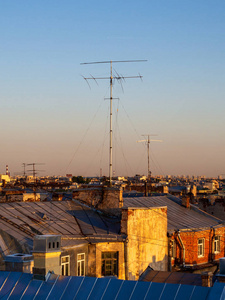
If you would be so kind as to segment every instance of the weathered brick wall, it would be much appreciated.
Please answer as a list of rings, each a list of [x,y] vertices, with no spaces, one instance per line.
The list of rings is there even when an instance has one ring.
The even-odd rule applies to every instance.
[[[202,264],[210,262],[213,260],[218,260],[220,258],[225,256],[225,248],[224,250],[225,245],[224,241],[225,235],[225,228],[224,227],[220,228],[216,228],[214,234],[212,229],[210,229],[199,231],[188,231],[180,232],[180,236],[185,247],[185,265],[189,265]],[[183,263],[183,251],[176,233],[173,237],[176,241],[176,263],[181,264]],[[213,235],[220,237],[220,253],[214,253],[214,251],[212,243],[213,239]],[[198,239],[204,239],[204,256],[198,256]]]
[[[137,280],[139,277],[149,265],[155,270],[168,271],[168,251],[167,228],[167,207],[160,207],[158,208],[153,208],[149,209],[141,208],[127,208],[122,209],[121,234],[122,232],[128,236],[128,240],[125,251],[127,251],[127,270],[126,279],[133,280]]]
[[[121,212],[121,207],[123,206],[123,202],[122,189],[117,188],[99,187],[101,188],[96,188],[80,189],[73,192],[73,198],[85,203],[90,206],[103,211],[110,214],[119,215]]]

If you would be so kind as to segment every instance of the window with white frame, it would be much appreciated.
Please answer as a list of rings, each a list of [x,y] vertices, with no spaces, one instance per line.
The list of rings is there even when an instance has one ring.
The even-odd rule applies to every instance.
[[[70,274],[70,257],[69,255],[67,256],[62,256],[61,259],[61,271],[62,275],[67,276],[71,275]]]
[[[198,257],[204,257],[205,245],[205,239],[203,238],[199,239],[198,240]]]
[[[77,276],[85,276],[85,253],[79,253],[81,254],[77,254]]]
[[[219,253],[220,251],[220,236],[215,236],[214,241],[213,245],[214,243],[214,253]]]

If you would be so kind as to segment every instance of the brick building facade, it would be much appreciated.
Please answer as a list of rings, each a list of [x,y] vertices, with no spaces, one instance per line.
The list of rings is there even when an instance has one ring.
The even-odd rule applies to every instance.
[[[207,264],[211,263],[215,263],[220,258],[225,256],[225,244],[224,240],[225,234],[225,228],[223,225],[219,225],[211,228],[207,228],[200,230],[180,230],[180,232],[175,232],[172,236],[170,240],[170,244],[171,248],[170,252],[171,258],[171,262],[173,267],[177,265],[182,265],[185,267],[191,267],[193,268],[197,265],[202,265],[202,267]]]

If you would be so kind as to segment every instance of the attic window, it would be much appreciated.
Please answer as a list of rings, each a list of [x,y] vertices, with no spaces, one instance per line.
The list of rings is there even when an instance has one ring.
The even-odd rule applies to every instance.
[[[49,250],[51,247],[51,242],[49,242]]]
[[[55,248],[55,242],[53,242],[53,248]]]
[[[59,242],[57,242],[57,248],[59,248]]]

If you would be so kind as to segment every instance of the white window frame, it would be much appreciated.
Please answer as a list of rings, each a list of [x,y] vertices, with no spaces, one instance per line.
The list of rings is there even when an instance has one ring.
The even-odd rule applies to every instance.
[[[204,257],[205,255],[205,239],[203,238],[199,238],[198,241],[198,257]]]
[[[77,256],[77,276],[85,276],[85,253],[78,253]],[[81,257],[83,254],[83,258]],[[83,269],[83,273],[82,271]]]
[[[64,276],[70,276],[70,256],[68,255],[64,256],[61,256],[61,274]],[[67,260],[65,261],[63,263],[63,260]],[[65,267],[68,266],[68,268]]]
[[[219,253],[220,251],[220,235],[219,237],[218,235],[214,237],[213,246],[214,244],[214,253]]]

